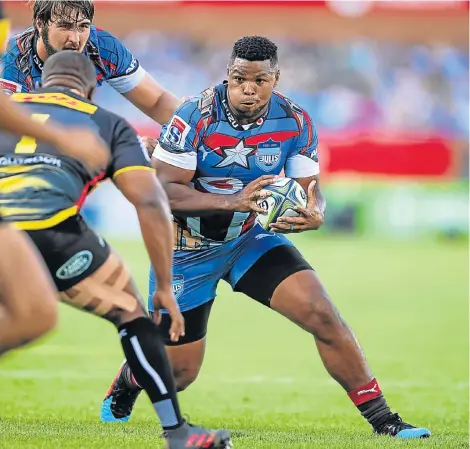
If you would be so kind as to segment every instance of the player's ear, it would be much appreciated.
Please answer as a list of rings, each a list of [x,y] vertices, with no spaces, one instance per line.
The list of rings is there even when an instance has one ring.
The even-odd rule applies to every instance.
[[[89,93],[88,95],[88,99],[91,101],[93,101],[94,95],[95,97],[96,88],[92,88]]]
[[[36,20],[33,20],[33,26],[37,31],[41,33],[43,26],[44,25],[42,21],[38,19],[34,19]]]
[[[277,87],[277,86],[279,82],[280,76],[280,72],[278,69],[275,74],[275,79],[274,88]]]

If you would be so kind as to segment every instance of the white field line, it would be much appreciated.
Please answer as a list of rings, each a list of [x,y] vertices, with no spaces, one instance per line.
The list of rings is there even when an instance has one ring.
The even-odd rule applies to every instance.
[[[41,370],[34,369],[4,370],[0,369],[0,378],[9,379],[42,380],[75,380],[79,379],[94,380],[112,380],[114,373],[94,370],[88,372],[82,371],[81,372],[49,369]],[[338,388],[337,383],[331,379],[320,379],[310,378],[271,377],[263,375],[236,378],[223,376],[223,377],[201,375],[201,381],[206,382],[222,384],[257,384],[296,385],[303,386],[310,385],[314,387],[330,387]],[[410,388],[429,389],[441,388],[457,390],[464,390],[469,388],[469,383],[464,381],[458,382],[442,382],[436,383],[428,381],[410,380],[386,380],[381,382],[382,388]]]

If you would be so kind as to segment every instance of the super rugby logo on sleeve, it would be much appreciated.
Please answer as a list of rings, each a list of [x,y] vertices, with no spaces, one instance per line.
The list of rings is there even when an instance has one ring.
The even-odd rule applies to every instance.
[[[0,78],[0,90],[4,92],[3,93],[7,95],[11,95],[15,93],[20,93],[22,89],[21,85],[11,81],[3,79]]]
[[[184,150],[185,142],[186,138],[190,130],[190,126],[180,117],[174,116],[169,126],[165,135],[165,139],[172,144]]]

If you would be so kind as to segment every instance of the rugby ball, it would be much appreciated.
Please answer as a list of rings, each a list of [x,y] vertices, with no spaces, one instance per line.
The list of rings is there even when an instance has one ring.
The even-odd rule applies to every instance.
[[[279,217],[296,217],[300,215],[295,209],[298,207],[306,207],[307,203],[307,197],[306,193],[300,184],[294,180],[289,178],[281,178],[273,184],[266,186],[263,190],[271,191],[271,196],[261,199],[257,201],[258,206],[265,210],[266,214],[257,213],[257,221],[264,229],[269,230],[269,225],[276,222]]]

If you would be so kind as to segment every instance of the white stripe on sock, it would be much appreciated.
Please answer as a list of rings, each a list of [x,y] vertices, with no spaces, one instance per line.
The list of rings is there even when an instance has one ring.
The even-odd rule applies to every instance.
[[[143,352],[139,342],[137,336],[131,336],[130,341],[137,357],[141,365],[146,371],[153,380],[163,396],[169,393],[164,383],[159,375],[152,367],[147,360]]]

